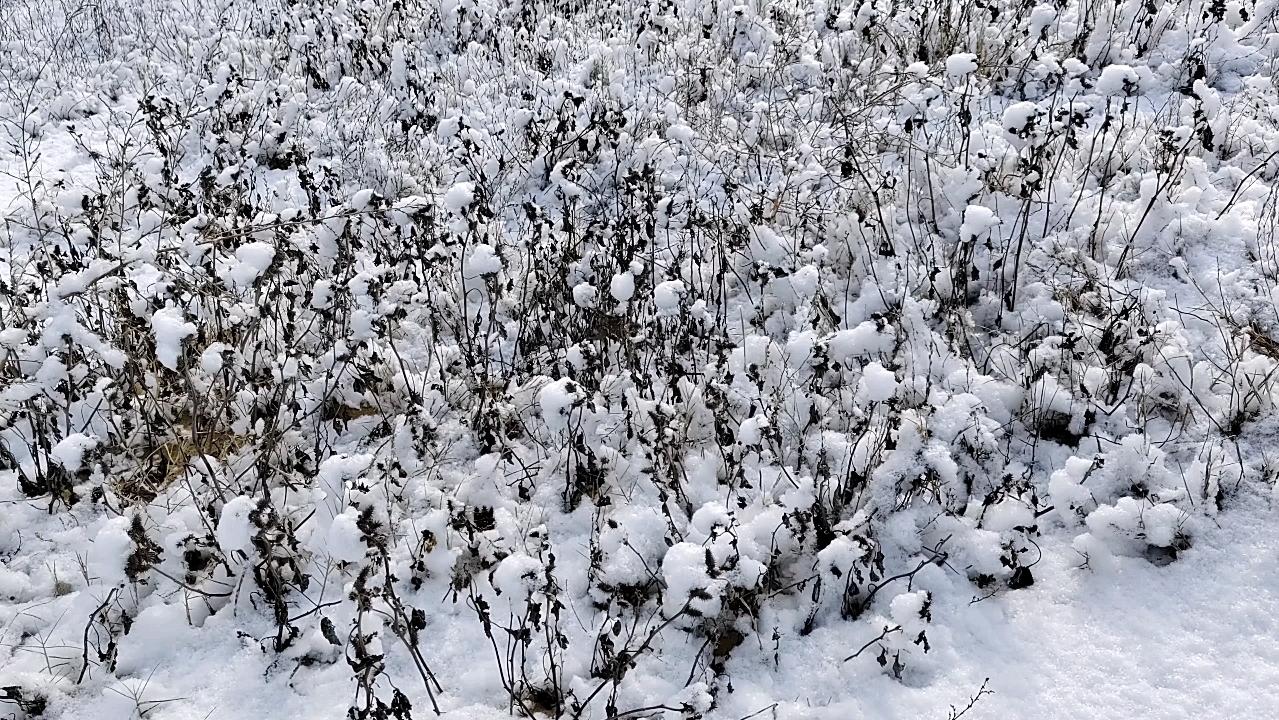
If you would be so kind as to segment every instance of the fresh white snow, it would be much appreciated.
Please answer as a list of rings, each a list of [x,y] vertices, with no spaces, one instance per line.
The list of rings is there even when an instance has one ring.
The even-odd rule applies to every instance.
[[[1278,4],[1270,0],[983,3],[797,0],[543,3],[494,0],[378,3],[319,0],[161,4],[129,0],[77,8],[50,0],[20,0],[0,25],[0,442],[0,719],[191,720],[219,717],[378,720],[525,716],[577,720],[841,720],[845,718],[1271,718],[1279,704],[1279,417]]]

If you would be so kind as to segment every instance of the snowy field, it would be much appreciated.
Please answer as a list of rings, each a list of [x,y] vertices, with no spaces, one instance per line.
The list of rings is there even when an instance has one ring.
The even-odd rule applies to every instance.
[[[4,0],[0,11],[0,719],[109,720],[502,718],[776,720],[1019,718],[1267,718],[1279,716],[1279,236],[1279,3],[1274,0],[832,1],[600,0]]]

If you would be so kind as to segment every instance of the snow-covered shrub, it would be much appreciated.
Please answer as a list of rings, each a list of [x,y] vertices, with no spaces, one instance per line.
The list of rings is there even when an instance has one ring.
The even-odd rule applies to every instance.
[[[526,716],[700,716],[733,707],[733,677],[778,666],[781,651],[817,633],[839,633],[872,671],[921,682],[943,667],[948,642],[929,590],[952,578],[986,596],[1031,586],[1043,535],[1065,536],[1094,571],[1133,556],[1164,564],[1194,545],[1197,525],[1261,472],[1247,450],[1276,402],[1275,226],[1272,8],[1203,2],[911,3],[502,2],[224,2],[166,6],[135,0],[74,6],[28,0],[2,20],[0,112],[7,189],[0,272],[0,552],[16,559],[0,576],[0,605],[30,620],[5,632],[4,647],[75,646],[82,652],[43,665],[15,651],[0,658],[0,684],[24,713],[136,672],[145,658],[130,633],[227,632],[260,648],[269,681],[284,665],[296,683],[352,680],[351,718],[408,718],[413,708],[450,709],[479,699]]]

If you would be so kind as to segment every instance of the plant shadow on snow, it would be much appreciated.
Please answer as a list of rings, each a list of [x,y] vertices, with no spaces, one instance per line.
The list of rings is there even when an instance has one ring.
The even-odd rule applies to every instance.
[[[471,709],[560,718],[743,718],[819,702],[833,710],[951,681],[991,607],[1019,607],[1090,572],[1107,577],[1143,562],[1172,577],[1231,501],[1274,486],[1277,464],[1260,451],[1272,430],[1279,355],[1274,180],[1273,6],[1246,2],[901,3],[469,0],[389,3],[26,0],[0,19],[0,120],[5,221],[0,250],[0,707],[17,717],[72,716],[97,698],[114,717],[165,717],[211,692],[194,674],[146,669],[178,661],[184,643],[229,653],[266,697],[342,697],[348,719],[396,720]],[[958,718],[1001,684],[968,688]]]

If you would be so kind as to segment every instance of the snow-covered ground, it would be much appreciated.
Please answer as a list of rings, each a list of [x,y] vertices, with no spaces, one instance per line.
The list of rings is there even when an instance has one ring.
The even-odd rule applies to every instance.
[[[1268,498],[1246,497],[1173,566],[1160,568],[1136,559],[1101,577],[1078,571],[1075,552],[1060,543],[1046,542],[1040,582],[1022,592],[976,602],[964,583],[953,583],[938,601],[938,620],[951,630],[954,651],[944,672],[925,684],[910,687],[881,674],[857,672],[841,662],[852,643],[872,634],[868,629],[819,636],[790,646],[781,671],[739,679],[722,717],[738,717],[775,705],[765,716],[783,718],[850,717],[886,718],[946,718],[952,704],[962,709],[983,684],[989,690],[967,716],[979,718],[1266,718],[1279,700],[1279,651],[1274,644],[1279,597],[1279,534]],[[341,717],[350,695],[349,679],[342,671],[290,684],[286,673],[264,675],[264,654],[234,637],[245,622],[209,620],[203,629],[186,629],[184,617],[168,617],[149,630],[145,624],[123,640],[122,655],[132,658],[132,678],[57,704],[54,718],[127,717],[134,703],[131,692],[156,703],[150,717],[179,719],[212,717],[303,719]],[[455,690],[448,717],[482,719],[507,717],[480,688],[461,690],[476,669],[474,638],[464,631],[433,637],[431,644],[443,680]]]
[[[0,718],[121,719],[510,717],[712,719],[1273,717],[1279,704],[1279,493],[1279,195],[1279,27],[1275,0],[986,2],[628,0],[620,3],[505,0],[24,1],[7,3],[0,18],[0,684]]]

